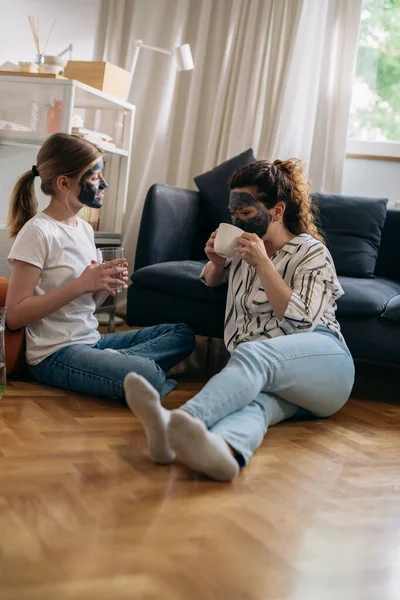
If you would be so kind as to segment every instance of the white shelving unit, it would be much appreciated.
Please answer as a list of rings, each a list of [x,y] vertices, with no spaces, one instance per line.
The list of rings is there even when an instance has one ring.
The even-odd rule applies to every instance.
[[[121,239],[126,206],[131,148],[134,122],[135,106],[74,80],[2,75],[0,81],[0,223],[5,224],[11,191],[17,177],[36,163],[37,151],[48,136],[56,132],[72,133],[72,117],[76,114],[82,117],[86,128],[104,133],[112,137],[115,142],[115,146],[108,143],[99,144],[105,152],[106,174],[109,185],[100,214],[100,228],[95,234],[97,244],[114,245],[121,243]],[[40,210],[48,204],[48,197],[43,196],[37,184],[37,194]]]

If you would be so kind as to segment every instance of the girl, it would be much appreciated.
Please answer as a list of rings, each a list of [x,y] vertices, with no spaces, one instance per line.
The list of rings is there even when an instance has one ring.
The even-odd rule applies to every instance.
[[[98,324],[94,314],[109,294],[114,295],[116,286],[127,287],[127,264],[123,258],[103,264],[97,264],[93,230],[90,225],[77,216],[83,205],[100,209],[106,184],[103,175],[103,159],[101,151],[88,141],[70,135],[58,133],[48,138],[39,151],[36,165],[20,177],[13,191],[9,215],[9,233],[16,238],[9,255],[12,271],[7,297],[7,325],[11,330],[26,326],[26,358],[31,375],[40,382],[78,392],[120,398],[124,398],[123,381],[128,372],[134,371],[146,378],[162,397],[175,387],[175,382],[166,378],[165,372],[189,355],[194,348],[194,336],[189,327],[183,324],[161,326],[100,336],[97,330]],[[50,203],[44,211],[38,213],[34,187],[35,177],[40,177],[42,192],[51,197]]]
[[[228,481],[235,477],[261,443],[268,427],[304,411],[317,417],[328,417],[341,408],[350,395],[354,378],[353,360],[341,334],[335,315],[336,301],[343,293],[338,281],[332,259],[317,230],[307,184],[301,162],[292,160],[281,162],[256,161],[236,171],[231,181],[229,207],[233,223],[244,230],[237,255],[228,263],[214,252],[214,232],[208,241],[205,250],[210,261],[201,276],[207,286],[219,286],[223,281],[228,266],[229,278],[225,326],[225,344],[232,355],[226,367],[209,381],[200,393],[172,413],[162,408],[157,391],[135,374],[128,375],[126,384],[130,391],[128,402],[146,430],[151,456],[171,462],[175,457],[182,463],[217,480]],[[164,448],[158,440],[167,440]]]

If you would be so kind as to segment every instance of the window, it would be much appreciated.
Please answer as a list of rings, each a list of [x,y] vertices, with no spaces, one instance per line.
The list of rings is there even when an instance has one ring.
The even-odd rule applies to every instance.
[[[348,151],[360,150],[361,146],[367,154],[367,147],[386,156],[400,156],[400,0],[364,0],[362,9],[357,62],[350,112],[348,135]],[[375,142],[375,144],[361,144],[361,142]]]

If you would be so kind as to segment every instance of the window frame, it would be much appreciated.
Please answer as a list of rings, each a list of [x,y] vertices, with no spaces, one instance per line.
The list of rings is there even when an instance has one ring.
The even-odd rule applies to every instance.
[[[346,158],[359,158],[379,160],[400,161],[400,142],[392,142],[372,141],[349,139],[348,137],[346,147]]]

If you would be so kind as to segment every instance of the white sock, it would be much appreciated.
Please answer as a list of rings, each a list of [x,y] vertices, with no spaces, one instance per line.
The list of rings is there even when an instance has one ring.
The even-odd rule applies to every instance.
[[[231,481],[239,472],[239,467],[237,462],[230,452],[228,446],[221,437],[208,431],[204,423],[181,410],[172,411],[168,429],[168,438],[170,445],[175,452],[178,460],[194,470],[207,475],[213,479],[221,481]]]
[[[167,438],[167,428],[170,418],[171,412],[162,407],[159,393],[148,381],[138,374],[131,372],[124,379],[125,398],[130,408],[143,425],[146,434],[149,450],[153,462],[160,464],[169,464],[174,460],[175,456],[169,445]]]

